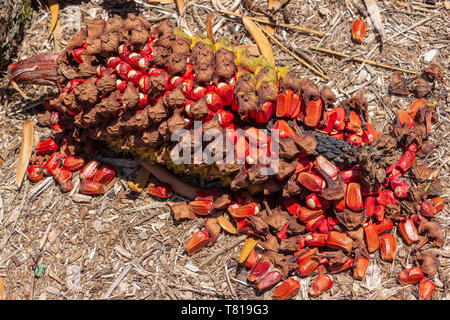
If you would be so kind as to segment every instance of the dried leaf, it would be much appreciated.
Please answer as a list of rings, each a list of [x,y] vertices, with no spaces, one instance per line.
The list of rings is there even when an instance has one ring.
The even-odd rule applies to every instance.
[[[406,80],[402,77],[402,73],[400,71],[396,72],[395,72],[392,78],[392,80],[389,86],[389,90],[394,93],[401,95],[407,95],[411,92],[406,88]]]
[[[178,221],[187,219],[191,220],[195,218],[197,216],[193,213],[192,213],[188,206],[186,202],[180,202],[169,206],[172,211],[174,215],[174,219]]]
[[[258,47],[262,54],[267,60],[270,64],[274,65],[274,56],[271,44],[260,28],[249,17],[243,16],[242,19],[245,26],[255,41]]]
[[[205,218],[203,225],[205,226],[205,230],[210,236],[210,240],[206,246],[210,246],[216,242],[219,236],[221,229],[221,227],[216,218],[207,218],[206,220]]]
[[[33,120],[28,120],[23,123],[22,130],[22,143],[17,166],[16,175],[16,184],[19,189],[24,177],[27,171],[29,160],[31,156],[33,146],[34,124]]]
[[[212,41],[213,45],[215,42],[213,30],[212,19],[212,14],[210,13],[208,13],[206,21],[206,30],[208,38]]]
[[[434,239],[432,246],[441,247],[443,247],[445,240],[445,238],[443,232],[442,227],[438,222],[425,220],[421,221],[418,229],[419,233],[426,233],[428,237],[429,238]]]
[[[325,174],[324,175],[327,182],[327,188],[321,191],[322,196],[327,200],[338,200],[342,199],[345,195],[345,185],[342,173],[339,173],[339,174],[336,180],[332,180],[330,177]]]
[[[335,211],[335,212],[337,220],[349,230],[353,230],[360,227],[366,220],[366,217],[364,211],[358,212],[353,212],[349,210],[345,210],[341,212],[337,211]]]
[[[258,239],[254,237],[248,236],[245,241],[242,249],[240,255],[238,262],[241,264],[242,263],[246,260],[249,255],[258,242]]]
[[[416,260],[418,264],[427,277],[432,278],[436,275],[440,266],[440,262],[439,261],[435,256],[428,253],[420,253],[416,256]]]
[[[150,175],[150,173],[145,167],[141,166],[136,177],[135,182],[130,181],[126,181],[129,187],[132,191],[140,193],[145,187],[147,184],[148,179]]]
[[[234,227],[230,221],[226,217],[222,216],[221,216],[217,218],[217,220],[220,226],[226,231],[232,234],[236,234],[237,232],[236,228]]]
[[[51,19],[49,31],[49,35],[53,32],[55,27],[56,27],[58,20],[59,9],[59,5],[58,0],[47,0],[50,9],[51,15]]]
[[[265,28],[266,28],[266,32],[272,35],[275,33],[276,29],[277,28],[270,25],[266,25]],[[273,8],[274,4],[278,1],[276,0],[269,0],[268,3],[268,8],[269,10]]]
[[[182,15],[184,7],[184,0],[176,0],[177,5],[178,9],[180,15]]]
[[[434,171],[434,169],[429,167],[428,166],[426,163],[418,164],[414,163],[416,164],[413,164],[412,171],[416,178],[420,181],[426,181]]]

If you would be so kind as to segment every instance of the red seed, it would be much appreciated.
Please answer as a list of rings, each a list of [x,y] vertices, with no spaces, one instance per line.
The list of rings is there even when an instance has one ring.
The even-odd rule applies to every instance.
[[[356,280],[361,280],[363,279],[365,275],[369,264],[369,260],[366,258],[362,256],[360,256],[356,263],[354,268],[353,271],[353,278]]]
[[[249,273],[247,278],[249,282],[259,282],[269,269],[271,265],[271,263],[270,262],[266,260],[260,259],[257,264],[253,266]]]
[[[252,268],[258,263],[259,259],[260,259],[258,255],[254,249],[253,248],[249,255],[246,259],[245,262],[245,266],[248,268]]]
[[[320,199],[316,193],[312,193],[306,197],[306,203],[307,207],[313,210],[315,210],[322,209],[323,207],[321,202]]]
[[[346,189],[345,196],[345,202],[347,207],[351,210],[356,212],[360,211],[364,208],[362,200],[361,187],[359,183],[352,182],[350,183],[349,183]]]
[[[398,275],[398,281],[403,285],[413,284],[421,282],[424,277],[423,271],[418,267],[414,267],[401,271]]]
[[[373,216],[377,221],[382,221],[384,219],[385,211],[384,207],[380,205],[376,205],[374,209]]]
[[[59,147],[58,146],[54,140],[50,138],[40,141],[36,144],[35,151],[36,149],[36,155],[41,156],[46,155],[50,155],[57,151]]]
[[[385,219],[382,220],[382,221],[375,223],[375,227],[376,227],[377,234],[381,234],[382,233],[393,229],[393,225],[392,221]]]
[[[342,250],[348,253],[351,251],[353,244],[353,240],[345,234],[337,231],[330,231],[327,236],[326,241],[326,246],[332,249]]]
[[[345,170],[341,171],[345,183],[347,184],[351,182],[355,182],[360,183],[361,181],[361,170],[359,169],[351,169],[349,170]]]
[[[83,63],[82,55],[86,50],[86,48],[77,48],[72,51],[72,55],[74,60],[81,64],[82,63]]]
[[[185,244],[184,247],[188,255],[192,255],[200,250],[210,241],[210,237],[208,233],[204,231],[200,230],[199,230],[192,235]]]
[[[231,106],[233,98],[233,86],[230,84],[226,84],[228,83],[221,82],[215,87],[215,91],[221,99],[221,102],[222,100],[224,106]]]
[[[366,197],[364,202],[365,214],[367,217],[371,217],[374,213],[375,209],[375,198],[371,196],[367,196],[369,197]]]
[[[54,170],[53,175],[54,179],[57,181],[60,186],[60,188],[63,192],[67,192],[72,190],[74,186],[72,180],[72,173],[70,170],[63,168],[58,168]]]
[[[415,159],[415,155],[414,153],[410,151],[406,151],[400,158],[397,162],[395,167],[403,172],[406,172],[412,165]]]
[[[32,182],[37,182],[42,180],[44,175],[42,167],[39,165],[29,165],[27,169],[27,175],[28,179]]]
[[[315,279],[312,284],[308,291],[309,295],[313,297],[317,297],[319,296],[331,288],[333,284],[333,280],[330,276],[325,273],[320,273]]]
[[[72,171],[76,171],[82,168],[85,162],[85,160],[83,157],[77,156],[68,156],[63,160],[62,164],[65,169]]]
[[[435,285],[432,281],[428,280],[424,280],[420,283],[419,288],[419,300],[428,300],[432,297],[431,296],[435,289]]]
[[[229,207],[229,213],[235,218],[244,218],[251,215],[255,215],[259,213],[259,206],[255,203],[251,203],[249,204],[233,207]]]
[[[356,42],[360,44],[362,43],[365,33],[366,25],[364,21],[360,20],[356,20],[352,23],[351,27],[352,35],[352,39]]]
[[[95,175],[97,171],[99,166],[100,166],[100,162],[96,160],[91,160],[93,161],[88,162],[81,170],[79,175],[81,180],[92,180]]]
[[[305,241],[306,239],[306,245],[309,246],[325,246],[326,244],[327,238],[327,234],[319,233],[315,232],[311,234],[307,236],[306,235]]]
[[[380,246],[381,259],[384,261],[393,261],[395,257],[397,249],[397,241],[394,235],[388,233],[386,234],[381,235],[379,240]]]
[[[338,175],[339,171],[338,167],[336,166],[322,155],[319,155],[314,162],[314,163],[320,170],[331,178],[335,178]]]
[[[189,209],[195,214],[204,216],[212,214],[215,210],[212,206],[212,202],[210,201],[194,200],[196,201],[191,201],[188,205]]]
[[[300,204],[293,198],[284,198],[283,200],[283,204],[288,212],[293,216],[295,216],[299,215],[301,208]]]
[[[322,105],[322,101],[323,100],[320,99],[316,100],[311,100],[305,109],[305,117],[304,121],[305,125],[309,126],[310,127],[316,127],[318,124],[321,118],[322,114],[322,109],[323,109]]]
[[[233,123],[234,118],[234,114],[231,112],[223,109],[219,109],[216,113],[218,115],[218,119],[221,127],[223,128],[228,126]]]
[[[104,186],[98,183],[94,182],[90,180],[82,180],[80,184],[80,189],[81,193],[88,195],[97,195],[104,194],[105,192]]]
[[[54,170],[60,167],[61,164],[63,159],[61,154],[57,152],[54,152],[47,160],[44,164],[43,167],[43,171],[45,175],[52,175]]]
[[[170,197],[172,193],[172,189],[171,186],[165,183],[149,183],[148,187],[147,188],[147,192],[148,194],[162,198],[166,198]]]
[[[306,276],[310,274],[318,267],[319,263],[319,257],[310,256],[300,261],[298,265],[297,270],[301,277],[302,276]]]
[[[414,243],[419,241],[420,240],[417,229],[416,228],[412,219],[405,219],[399,223],[399,230],[401,235],[403,239],[408,245],[412,245]]]
[[[379,247],[379,243],[378,234],[375,225],[369,222],[363,226],[366,244],[367,248],[370,253],[376,251]]]
[[[206,101],[208,105],[208,107],[211,111],[216,112],[220,109],[223,109],[224,104],[222,100],[218,94],[214,92],[208,92],[205,97],[206,97]]]
[[[432,218],[437,213],[436,209],[433,204],[430,200],[425,200],[421,203],[420,208],[420,213],[424,216],[430,218]]]
[[[282,275],[280,271],[278,270],[273,270],[263,277],[256,287],[260,291],[264,290],[281,281]]]
[[[313,192],[319,192],[325,188],[326,186],[325,180],[319,176],[312,173],[306,172],[301,172],[297,178],[297,182],[301,184],[306,188]]]
[[[115,172],[114,168],[110,165],[106,164],[97,169],[92,179],[93,181],[101,184],[104,185],[108,184],[114,177],[115,176]]]
[[[272,292],[273,295],[279,300],[286,300],[290,299],[295,296],[298,292],[300,288],[300,283],[296,280],[292,278],[288,278],[288,279],[284,281],[281,285],[277,286]]]

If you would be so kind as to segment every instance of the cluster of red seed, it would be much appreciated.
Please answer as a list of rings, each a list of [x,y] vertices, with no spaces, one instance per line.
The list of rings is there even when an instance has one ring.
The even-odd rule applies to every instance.
[[[93,160],[87,163],[83,157],[74,155],[67,155],[56,143],[53,139],[49,138],[37,143],[35,149],[35,154],[31,157],[27,172],[28,179],[33,182],[39,182],[46,176],[52,176],[58,184],[62,192],[66,192],[71,191],[74,187],[73,176],[73,172],[79,171],[80,185],[80,190],[83,194],[94,195],[105,193],[105,186],[109,184],[113,179],[115,175],[115,169],[109,164],[101,164],[98,160]]]
[[[342,170],[322,156],[318,156],[313,163],[306,157],[300,159],[295,172],[299,183],[311,192],[304,200],[304,204],[296,197],[283,198],[282,202],[285,209],[303,225],[308,234],[294,239],[298,249],[292,256],[297,265],[298,275],[302,277],[310,275],[314,271],[320,274],[312,285],[309,292],[313,298],[332,287],[332,279],[326,272],[336,273],[353,268],[353,277],[357,280],[363,280],[369,264],[370,254],[379,250],[382,261],[393,261],[397,251],[397,239],[392,233],[394,222],[385,218],[385,208],[399,205],[401,201],[406,199],[410,191],[410,185],[400,178],[413,166],[418,150],[416,143],[410,143],[397,161],[386,168],[386,179],[377,189],[369,190],[361,182],[362,171],[358,163],[351,169]],[[432,245],[443,247],[444,238],[440,224],[429,220],[445,207],[441,196],[423,200],[418,213],[399,221],[398,226],[399,233],[407,245],[417,244],[413,250],[418,250],[431,239],[435,240]],[[279,282],[286,276],[286,272],[280,268],[280,261],[265,253],[260,257],[253,248],[246,258],[244,265],[250,269],[247,281],[254,283],[258,290],[263,290]],[[238,232],[258,236],[258,229],[249,217],[260,215],[261,205],[247,194],[247,199],[236,198],[228,207],[227,211],[234,221]],[[432,281],[424,279],[424,273],[419,266],[399,272],[398,281],[403,285],[419,283],[419,299],[429,299],[435,287]],[[185,248],[189,255],[211,243],[210,230],[206,228],[195,233],[186,243]],[[279,249],[288,238],[294,235],[288,228],[296,222],[287,219],[278,229],[270,222],[266,212],[262,218],[275,233]],[[289,278],[273,291],[274,296],[280,299],[291,298],[299,291],[299,282]],[[214,213],[214,199],[204,199],[199,197],[188,205],[193,213],[204,216]],[[322,192],[329,186],[338,183],[339,176],[343,179],[345,193],[341,200],[326,200]],[[361,234],[340,232],[342,225],[350,229],[352,222],[355,226],[362,225]],[[414,109],[423,104],[416,101],[408,110]],[[401,123],[412,127],[414,123]],[[265,249],[274,250],[274,247],[266,248],[264,243]],[[221,225],[229,233],[229,227],[225,227]],[[349,122],[341,128],[350,126]],[[331,249],[339,251],[326,251]]]
[[[326,86],[320,90],[308,79],[298,79],[290,72],[275,71],[265,60],[225,46],[216,49],[206,38],[198,38],[195,43],[177,33],[165,22],[152,29],[140,17],[130,16],[125,20],[115,16],[113,22],[94,22],[103,32],[87,30],[87,39],[83,33],[62,59],[73,69],[74,60],[77,77],[67,82],[59,98],[45,105],[51,113],[50,124],[55,132],[70,131],[75,125],[77,134],[86,130],[92,139],[117,141],[133,150],[140,147],[155,148],[170,145],[170,134],[179,129],[192,129],[194,120],[201,120],[204,131],[210,128],[226,130],[226,139],[234,144],[237,157],[244,155],[244,162],[231,182],[232,195],[218,190],[201,190],[194,201],[171,207],[176,219],[193,218],[197,215],[206,216],[203,230],[197,231],[185,244],[186,253],[192,254],[215,242],[222,229],[231,233],[245,233],[255,238],[266,251],[261,255],[254,248],[256,241],[250,249],[245,245],[239,261],[249,268],[248,280],[259,290],[264,290],[287,278],[273,293],[278,299],[289,298],[298,293],[299,283],[288,276],[294,269],[302,277],[318,272],[309,292],[314,298],[332,287],[332,279],[327,273],[336,273],[353,268],[354,279],[362,280],[369,264],[370,254],[379,250],[382,260],[393,261],[398,243],[392,233],[394,222],[385,218],[385,208],[397,205],[410,194],[410,186],[401,178],[412,166],[419,148],[414,142],[406,146],[403,155],[386,169],[386,178],[381,185],[373,189],[366,187],[363,182],[364,171],[361,164],[336,165],[320,153],[314,134],[303,135],[299,126],[320,132],[358,147],[373,144],[381,135],[368,123],[367,102],[361,92],[335,106],[336,97]],[[84,165],[85,159],[58,151],[56,143],[51,139],[38,143],[29,171],[30,181],[39,181],[44,174],[53,175],[64,192],[73,189],[72,172],[80,169],[81,191],[88,194],[100,194],[115,175],[113,169],[96,161]],[[417,251],[431,237],[442,247],[440,230],[429,220],[445,206],[440,196],[421,202],[420,213],[399,221],[400,235],[409,246],[418,242]],[[260,158],[280,156],[281,169],[274,179],[259,175]],[[273,128],[279,130],[280,154],[271,154],[269,135],[261,127],[276,117]],[[146,190],[149,194],[164,198],[171,195],[171,186],[163,183],[151,183]],[[422,104],[399,114],[399,124],[413,128],[415,115],[422,109]],[[400,283],[415,283],[423,279],[417,269],[403,271],[399,276]],[[282,198],[271,210],[263,196],[282,191]],[[214,218],[209,216],[219,210],[226,210],[234,223],[224,217]],[[430,131],[432,112],[425,111],[423,116]],[[115,31],[110,33],[100,36],[108,28]],[[429,281],[419,287],[431,288]],[[71,74],[60,66],[64,75]],[[101,63],[93,67],[93,60]]]

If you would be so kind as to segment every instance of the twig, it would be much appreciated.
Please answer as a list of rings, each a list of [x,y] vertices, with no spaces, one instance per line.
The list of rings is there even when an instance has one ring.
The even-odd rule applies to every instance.
[[[43,180],[37,185],[32,189],[28,195],[28,201],[30,201],[41,194],[42,192],[48,188],[53,181],[53,177],[48,177]]]
[[[407,28],[396,33],[384,41],[382,42],[386,42],[390,40],[391,40],[399,35],[408,31],[415,28],[416,27],[421,25],[428,21],[433,19],[442,13],[439,13],[432,16],[428,17],[427,17],[412,25]]]
[[[48,225],[48,226],[39,244],[39,249],[41,250],[44,246],[47,240],[48,236],[49,233],[52,226],[52,225],[51,221]]]
[[[227,265],[225,263],[224,270],[225,268],[225,273],[227,281],[228,284],[231,292],[234,299],[237,299],[237,296],[234,289],[232,285],[229,277]]]
[[[100,298],[104,300],[109,298],[111,294],[114,290],[129,272],[134,266],[135,265],[139,264],[149,256],[154,250],[150,250],[143,254],[144,255],[137,259],[135,259],[131,262],[129,264],[115,280],[111,285],[107,292]]]
[[[163,208],[167,206],[167,204],[165,203],[153,203],[134,208],[129,209],[124,211],[123,213],[125,214],[129,214],[137,212],[141,212],[150,209]]]
[[[227,251],[232,248],[233,248],[238,245],[245,240],[247,236],[245,235],[243,235],[237,238],[227,246],[217,251],[213,254],[208,257],[200,266],[200,268],[202,268],[210,263],[214,260],[219,256]]]
[[[330,80],[330,78],[315,68],[303,59],[290,50],[285,46],[278,40],[273,36],[267,32],[264,28],[260,29],[273,41],[284,50],[292,56],[306,67],[310,69],[314,72],[319,75],[325,79]]]
[[[411,5],[411,8],[414,10],[426,12],[430,12],[432,13],[436,12],[436,11],[425,8],[418,7],[413,5]],[[398,5],[402,7],[406,7],[406,9],[409,5],[406,3],[402,2],[398,0],[394,0],[394,2]],[[443,5],[439,6],[434,7],[434,8],[438,9],[442,7],[442,6]]]
[[[436,178],[439,172],[445,165],[450,159],[450,157],[446,157],[448,158],[443,161],[443,162],[436,170],[431,173],[427,180],[434,180],[435,176]],[[433,181],[430,181],[426,187],[425,190],[425,192],[427,192],[429,188]]]
[[[302,27],[295,25],[280,23],[275,23],[270,21],[266,19],[253,17],[247,17],[254,21],[269,25],[275,27],[282,27],[292,29],[303,32],[311,34],[314,34],[319,36],[322,37],[326,35],[324,32],[309,28]],[[226,10],[219,10],[219,13],[235,16],[243,18],[243,15],[233,12]]]
[[[336,55],[342,57],[349,58],[347,59],[366,63],[368,64],[377,66],[388,69],[395,70],[407,73],[416,74],[422,74],[419,72],[410,70],[397,67],[371,60],[367,60],[359,57],[352,57],[349,55],[336,51],[329,49],[318,47],[311,46],[309,49],[325,53]]]

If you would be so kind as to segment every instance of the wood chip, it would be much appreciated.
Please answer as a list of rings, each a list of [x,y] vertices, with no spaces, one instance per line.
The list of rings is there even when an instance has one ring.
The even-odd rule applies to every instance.
[[[78,260],[84,253],[84,248],[81,248],[74,253],[68,258],[68,261],[70,264]]]
[[[79,194],[75,194],[72,198],[73,201],[77,203],[90,203],[92,199],[92,197],[87,195]]]
[[[16,266],[18,267],[22,264],[20,260],[15,256],[12,256],[11,259]]]
[[[49,233],[48,238],[49,243],[54,243],[59,236],[61,232],[59,229],[54,229]]]
[[[122,247],[118,245],[117,244],[114,248],[115,251],[120,255],[126,258],[131,260],[132,258],[132,254],[128,251]]]

